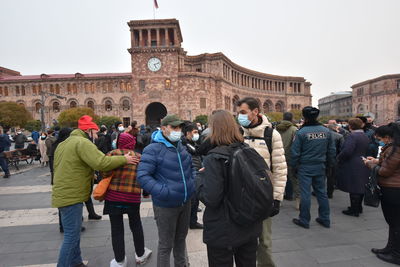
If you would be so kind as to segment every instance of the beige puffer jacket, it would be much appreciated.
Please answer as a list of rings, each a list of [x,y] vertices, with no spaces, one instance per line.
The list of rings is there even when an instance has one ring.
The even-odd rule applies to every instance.
[[[273,130],[272,141],[272,182],[274,189],[274,199],[282,202],[284,194],[287,178],[287,168],[285,156],[285,152],[283,146],[282,140],[280,134],[275,130]],[[271,164],[270,159],[271,159],[269,151],[267,146],[265,140],[261,139],[257,139],[251,140],[245,139],[245,141],[248,145],[256,150],[265,160],[269,167]],[[264,132],[266,127],[272,127],[271,123],[268,120],[263,114],[262,116],[263,122],[258,126],[254,128],[242,128],[244,132],[244,136],[252,136],[257,137],[264,138]]]

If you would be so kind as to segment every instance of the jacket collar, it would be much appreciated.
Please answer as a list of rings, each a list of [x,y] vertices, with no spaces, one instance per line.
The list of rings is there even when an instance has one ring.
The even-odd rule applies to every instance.
[[[160,143],[164,144],[166,147],[175,148],[175,146],[168,141],[163,135],[161,130],[160,130],[153,132],[152,137],[153,142]],[[180,146],[179,145],[181,142],[182,141],[178,141],[178,144],[176,148]]]
[[[271,124],[268,119],[265,115],[261,115],[262,122],[255,127],[251,128],[242,127],[242,128],[244,132],[244,136],[249,136],[262,137],[264,136],[264,132],[266,127],[271,127]]]

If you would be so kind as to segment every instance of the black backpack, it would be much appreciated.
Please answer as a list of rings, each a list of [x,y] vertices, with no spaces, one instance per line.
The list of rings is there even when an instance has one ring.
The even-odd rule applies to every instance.
[[[271,173],[265,161],[256,150],[243,143],[230,145],[231,153],[225,162],[227,168],[225,170],[225,193],[224,204],[229,213],[230,219],[235,223],[244,227],[252,225],[257,222],[264,220],[269,217],[273,206],[273,188],[271,180]],[[218,148],[209,152],[211,153],[218,153]]]

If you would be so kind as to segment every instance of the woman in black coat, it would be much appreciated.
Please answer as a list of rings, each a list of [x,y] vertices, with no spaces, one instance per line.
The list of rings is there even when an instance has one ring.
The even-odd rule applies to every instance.
[[[203,219],[204,224],[203,237],[203,241],[207,246],[208,263],[210,267],[233,266],[233,258],[237,267],[256,267],[256,254],[258,243],[258,239],[262,230],[262,221],[258,222],[246,227],[237,225],[229,218],[228,211],[224,204],[224,200],[226,193],[225,186],[227,177],[226,162],[232,152],[232,146],[243,143],[243,138],[232,115],[228,111],[220,110],[212,114],[211,121],[212,134],[208,138],[210,141],[210,146],[216,148],[209,151],[203,162],[203,166],[197,179],[197,189],[198,197],[206,206]]]
[[[363,159],[367,154],[369,143],[369,139],[362,129],[363,122],[359,118],[349,119],[349,127],[351,132],[345,140],[340,153],[337,157],[338,162],[337,181],[337,185],[339,189],[345,192],[348,192],[350,196],[350,207],[346,210],[342,210],[343,214],[358,217],[361,212],[362,214],[362,201],[364,196],[365,188],[370,172],[368,168],[364,165]]]

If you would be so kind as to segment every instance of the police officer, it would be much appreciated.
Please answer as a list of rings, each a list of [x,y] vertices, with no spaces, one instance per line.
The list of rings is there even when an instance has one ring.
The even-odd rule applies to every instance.
[[[299,180],[300,194],[301,201],[299,218],[293,219],[293,223],[301,227],[308,229],[310,220],[311,192],[311,184],[317,197],[319,207],[317,221],[321,225],[327,228],[330,228],[330,211],[326,188],[326,168],[330,166],[334,163],[336,150],[329,129],[321,125],[317,120],[320,111],[314,107],[308,106],[302,109],[302,114],[304,118],[304,123],[300,130],[298,130],[295,136],[291,151],[292,156],[290,164],[297,172],[297,176]]]

